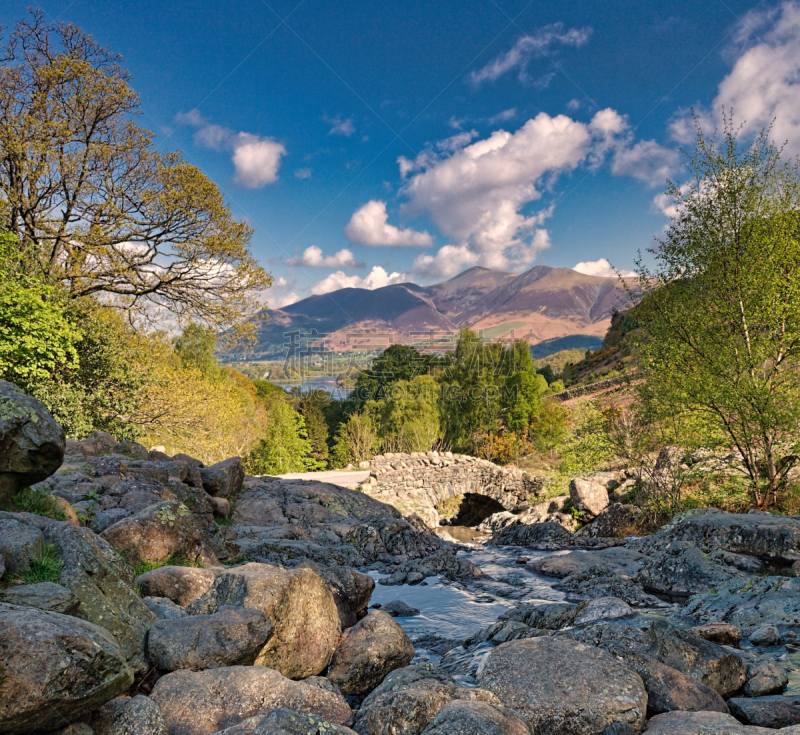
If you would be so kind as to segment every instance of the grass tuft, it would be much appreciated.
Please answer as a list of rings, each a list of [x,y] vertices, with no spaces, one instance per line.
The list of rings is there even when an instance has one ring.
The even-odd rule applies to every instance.
[[[57,499],[46,488],[33,489],[28,487],[15,495],[7,509],[13,512],[26,512],[47,517],[55,520],[62,521],[66,520],[65,514]]]
[[[26,584],[34,584],[44,582],[58,582],[62,571],[63,571],[64,563],[56,546],[49,542],[44,542],[42,553],[39,558],[32,561],[30,568],[22,577]]]
[[[168,559],[160,562],[142,562],[141,564],[134,566],[134,570],[136,577],[158,568],[166,566],[203,567],[202,561],[196,559],[192,560],[187,558],[182,553],[176,552],[171,555]]]

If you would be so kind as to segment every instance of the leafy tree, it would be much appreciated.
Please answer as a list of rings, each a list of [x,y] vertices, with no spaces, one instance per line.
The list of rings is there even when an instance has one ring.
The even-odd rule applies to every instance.
[[[352,398],[360,407],[370,400],[379,400],[384,397],[387,387],[401,380],[409,381],[418,376],[430,374],[441,362],[437,356],[420,353],[415,347],[397,344],[389,347],[376,358],[369,369],[359,373],[353,393]]]
[[[798,163],[784,163],[765,129],[750,147],[743,147],[728,119],[722,137],[707,136],[697,127],[697,148],[688,161],[689,180],[684,185],[670,184],[667,191],[676,201],[676,213],[665,236],[651,252],[656,264],[650,268],[639,262],[640,285],[645,295],[636,312],[642,335],[643,398],[665,413],[694,413],[706,422],[709,438],[722,434],[741,452],[756,507],[772,506],[793,462],[800,414],[800,186]]]
[[[371,459],[377,453],[379,446],[379,439],[377,429],[373,420],[367,412],[355,412],[349,416],[348,420],[341,425],[336,435],[333,451],[334,465],[340,467]]]
[[[198,369],[205,377],[215,377],[219,372],[219,366],[215,355],[217,339],[217,334],[213,329],[191,321],[183,330],[181,335],[174,339],[174,348],[184,367]]]
[[[47,24],[41,11],[34,11],[30,19],[18,23],[0,57],[0,224],[16,236],[30,262],[45,281],[63,283],[71,298],[101,295],[145,319],[165,309],[185,319],[197,318],[215,326],[238,323],[255,309],[252,293],[272,283],[270,278],[249,253],[250,226],[234,220],[217,186],[175,153],[164,153],[153,147],[153,135],[133,122],[140,102],[117,55],[99,45],[73,24]]]
[[[265,435],[247,457],[245,462],[247,471],[253,474],[283,474],[317,469],[320,465],[311,455],[311,447],[306,434],[304,418],[286,401],[279,399],[271,402]]]
[[[328,445],[329,431],[324,410],[325,401],[315,396],[313,391],[301,395],[297,403],[297,409],[303,418],[311,450],[311,456],[322,466],[326,466],[329,456],[329,449]]]
[[[431,449],[440,437],[439,386],[433,378],[424,374],[409,381],[403,380],[397,382],[387,389],[385,398],[377,404],[376,411],[378,418],[378,431],[384,451],[406,452],[427,451]]]

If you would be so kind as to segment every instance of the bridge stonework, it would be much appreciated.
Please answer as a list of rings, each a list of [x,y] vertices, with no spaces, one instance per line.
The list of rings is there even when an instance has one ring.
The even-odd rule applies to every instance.
[[[368,480],[359,486],[359,490],[380,501],[394,506],[405,516],[418,515],[432,528],[438,527],[440,518],[435,507],[449,498],[469,494],[486,496],[495,500],[510,512],[519,513],[530,507],[543,492],[545,479],[515,468],[504,468],[489,461],[466,455],[432,451],[407,454],[391,453],[376,456],[369,463],[363,462],[360,467],[371,470]]]

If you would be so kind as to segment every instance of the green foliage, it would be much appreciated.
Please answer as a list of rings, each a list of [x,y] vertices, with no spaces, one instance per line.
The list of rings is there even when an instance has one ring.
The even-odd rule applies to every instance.
[[[330,453],[328,443],[330,434],[324,410],[325,404],[329,402],[322,399],[313,392],[309,392],[301,395],[297,403],[297,409],[304,419],[307,436],[311,449],[311,456],[322,468],[327,465]]]
[[[434,379],[426,374],[409,380],[399,380],[385,390],[385,398],[376,404],[374,411],[377,422],[377,431],[384,451],[397,452],[430,451],[440,437],[439,387]]]
[[[152,570],[166,566],[178,566],[199,568],[203,566],[202,561],[195,559],[190,559],[180,552],[175,552],[167,559],[161,562],[144,562],[134,567],[135,576],[138,577]]]
[[[26,512],[47,517],[59,521],[66,520],[65,513],[55,497],[51,494],[47,488],[26,488],[12,497],[10,507],[6,509],[13,512]]]
[[[373,420],[367,412],[355,412],[349,416],[346,422],[342,423],[337,432],[333,449],[333,456],[334,466],[343,467],[349,464],[357,465],[359,462],[371,459],[378,451],[380,445],[378,432]],[[366,408],[374,408],[374,403]]]
[[[433,355],[420,353],[415,347],[396,344],[389,347],[376,358],[369,369],[361,372],[356,379],[356,385],[351,398],[359,408],[369,401],[383,399],[387,388],[398,381],[409,381],[419,376],[432,374],[442,363],[441,359]]]
[[[43,545],[43,549],[41,554],[38,558],[31,561],[30,569],[23,575],[23,579],[26,584],[34,584],[44,582],[58,582],[65,563],[61,558],[57,547],[52,543],[45,541]]]
[[[536,449],[540,451],[549,451],[562,445],[568,437],[568,413],[561,404],[553,400],[542,401],[540,410],[531,427],[530,435]]]
[[[179,357],[184,368],[199,370],[204,376],[213,379],[219,377],[220,369],[215,354],[217,339],[216,330],[193,322],[185,326],[181,335],[173,340],[175,352]]]

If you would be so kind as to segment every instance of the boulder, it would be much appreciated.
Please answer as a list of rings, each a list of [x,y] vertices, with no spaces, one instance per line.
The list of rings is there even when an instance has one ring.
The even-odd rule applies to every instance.
[[[136,579],[136,583],[141,589],[143,595],[155,597],[165,597],[184,607],[200,597],[210,588],[219,574],[219,569],[214,570],[204,568],[167,565],[152,570],[141,575]]]
[[[260,666],[232,666],[198,672],[176,671],[159,679],[150,696],[159,708],[171,735],[208,735],[233,726],[258,714],[265,715],[277,707],[284,707],[305,714],[316,714],[335,724],[349,724],[353,714],[342,696],[309,683],[291,681],[272,669]]]
[[[226,498],[238,492],[242,487],[245,476],[242,460],[238,457],[232,457],[207,467],[200,468],[199,471],[203,487],[209,495],[222,498]]]
[[[174,671],[179,669],[200,670],[218,666],[251,665],[272,633],[272,625],[264,613],[257,609],[223,606],[215,614],[189,616],[158,620],[152,625],[148,638],[147,649],[148,657],[160,671]]]
[[[76,615],[80,602],[71,590],[52,582],[42,582],[40,583],[13,586],[6,589],[0,589],[0,602],[70,615]]]
[[[255,663],[274,668],[289,678],[299,679],[318,674],[328,665],[340,633],[339,615],[332,594],[323,580],[309,569],[286,570],[264,564],[249,563],[220,574],[207,592],[188,606],[187,610],[191,615],[215,613],[222,605],[236,605],[258,609],[265,613],[274,626],[274,634],[258,654]]]
[[[519,712],[526,718],[534,733],[553,735],[600,735],[606,727],[618,722],[631,724],[636,732],[643,728],[647,707],[647,695],[641,677],[605,651],[564,638],[542,637],[504,643],[490,653],[477,677],[478,684],[496,694],[503,703]]]
[[[0,507],[4,507],[14,494],[29,486],[46,479],[60,467],[63,461],[66,444],[66,438],[63,430],[39,400],[25,394],[11,383],[0,379]]]
[[[423,731],[425,735],[532,735],[528,725],[518,714],[506,708],[478,701],[454,701],[445,705],[438,712],[429,726]]]
[[[483,702],[500,707],[501,701],[493,694],[483,689],[468,689],[459,687],[449,674],[429,664],[410,666],[393,671],[384,680],[363,702],[357,713],[356,723],[353,729],[360,735],[420,735],[445,705],[458,700]]]
[[[130,667],[138,674],[148,671],[144,655],[146,634],[155,618],[134,591],[134,574],[132,569],[106,541],[86,528],[76,528],[66,523],[54,523],[44,530],[45,539],[56,546],[64,565],[58,582],[70,590],[80,602],[76,615],[83,619],[104,627],[114,636]]]
[[[97,456],[108,452],[116,448],[120,444],[113,436],[106,432],[102,431],[95,431],[90,434],[84,439],[80,441],[67,440],[67,451],[71,454],[77,453],[89,457]]]
[[[589,601],[579,613],[573,622],[574,626],[585,625],[605,620],[616,620],[632,616],[636,614],[635,610],[628,605],[625,601],[615,597],[603,597]]]
[[[340,623],[342,630],[351,627],[366,614],[370,598],[375,587],[375,580],[370,576],[349,567],[337,565],[322,565],[312,561],[306,561],[301,564],[299,568],[308,568],[320,576],[328,586],[332,593],[339,613]]]
[[[571,503],[574,508],[583,513],[585,517],[590,519],[596,517],[609,506],[608,492],[605,483],[591,478],[575,478],[570,483],[569,490]]]
[[[177,500],[169,500],[146,508],[132,516],[123,519],[106,528],[101,535],[134,566],[144,563],[163,563],[175,554],[190,560],[201,560],[213,564],[219,562],[206,543],[206,532],[200,525],[197,519],[183,503]]]
[[[746,681],[740,695],[747,697],[759,697],[782,692],[788,684],[788,677],[786,669],[779,663],[766,656],[760,656],[753,652],[726,647],[728,651],[740,659],[745,667]]]
[[[145,696],[138,695],[131,698],[127,697],[120,697],[112,700],[99,709],[93,716],[92,725],[95,735],[168,735],[167,727],[157,705],[154,701]]]
[[[573,535],[559,523],[552,521],[542,523],[528,524],[517,523],[506,526],[492,536],[490,543],[499,546],[511,545],[532,548],[559,548],[573,544]]]
[[[6,572],[11,575],[22,575],[29,571],[31,563],[42,555],[44,538],[42,532],[34,526],[12,519],[0,519],[0,553],[3,557]]]
[[[334,682],[345,695],[364,695],[375,689],[391,671],[408,666],[415,654],[414,648],[406,634],[390,615],[380,610],[370,613],[353,627],[346,631],[333,655],[327,676]]]
[[[74,723],[56,732],[55,735],[95,735],[94,731],[87,723]]]
[[[4,563],[4,558],[1,553],[0,556],[0,578],[2,578],[5,573],[6,569],[5,562]]]
[[[761,728],[755,728],[742,725],[732,715],[716,712],[702,712],[692,713],[675,711],[659,715],[650,720],[645,731],[646,735],[775,735],[777,731]],[[793,733],[785,733],[785,735],[800,735]]]
[[[778,628],[774,625],[764,625],[752,632],[749,636],[750,643],[757,646],[774,646],[782,643],[782,637]]]
[[[642,586],[622,571],[610,567],[605,564],[599,564],[582,571],[574,572],[557,584],[554,589],[564,592],[569,600],[576,601],[597,599],[605,597],[617,597],[633,607],[661,607],[667,605],[658,598],[645,592]]]
[[[401,600],[393,600],[380,605],[380,610],[394,617],[412,617],[420,614],[421,611],[407,604]]]
[[[68,615],[0,603],[0,705],[0,732],[13,734],[57,729],[77,720],[127,689],[133,682],[133,674],[113,637],[102,627]]]
[[[595,519],[581,530],[579,535],[591,538],[624,538],[634,533],[641,514],[641,509],[636,505],[617,503],[613,503],[597,515]]]
[[[747,725],[776,729],[800,724],[800,697],[784,696],[768,696],[755,698],[733,698],[728,701],[730,712],[737,720]]]
[[[692,627],[689,632],[699,637],[721,645],[738,646],[741,640],[742,634],[741,629],[727,623],[715,622]]]
[[[304,714],[285,708],[276,708],[260,720],[253,731],[253,735],[356,735],[353,730],[342,725],[333,724],[316,714]]]
[[[595,567],[602,566],[619,573],[631,576],[638,572],[646,558],[643,554],[622,546],[616,546],[595,551],[576,550],[565,554],[553,555],[531,559],[526,565],[529,570],[551,577],[565,578],[572,574],[583,572]]]
[[[141,600],[149,610],[160,620],[172,620],[189,616],[185,610],[168,598],[164,597],[157,597],[145,596]]]
[[[730,697],[744,685],[746,680],[746,667],[743,661],[727,649],[674,627],[662,620],[654,622],[646,633],[638,652],[657,659],[662,663],[683,673],[713,689],[722,697]]]

